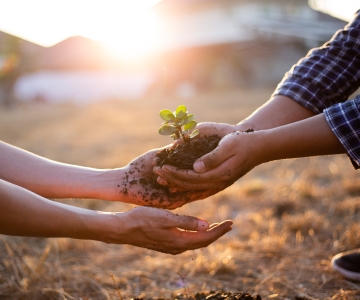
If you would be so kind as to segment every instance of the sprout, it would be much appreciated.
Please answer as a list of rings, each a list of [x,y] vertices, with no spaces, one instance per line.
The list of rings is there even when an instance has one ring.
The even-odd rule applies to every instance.
[[[186,142],[190,141],[190,139],[196,136],[199,132],[199,130],[191,130],[196,127],[197,123],[194,119],[194,114],[188,114],[187,110],[185,105],[179,105],[174,112],[170,111],[171,110],[165,109],[160,111],[160,117],[165,121],[161,127],[158,131],[160,135],[169,135],[175,140],[182,138]]]

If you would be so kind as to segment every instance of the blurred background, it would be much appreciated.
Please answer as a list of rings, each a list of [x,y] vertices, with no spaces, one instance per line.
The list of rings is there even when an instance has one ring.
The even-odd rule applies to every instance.
[[[305,55],[310,48],[320,45],[332,37],[335,31],[343,27],[357,9],[358,1],[314,0],[189,0],[83,1],[50,1],[40,0],[26,1],[16,0],[12,1],[0,0],[0,103],[10,107],[13,102],[55,102],[70,101],[83,104],[111,98],[136,99],[150,95],[174,95],[187,98],[203,91],[252,87],[274,86],[298,59]]]
[[[156,133],[162,122],[159,116],[160,109],[173,109],[184,103],[198,122],[210,121],[234,124],[246,117],[267,100],[287,70],[312,48],[322,45],[349,21],[360,6],[360,0],[100,0],[0,0],[0,140],[48,158],[67,163],[99,168],[115,168],[123,166],[146,151],[169,144],[173,141]],[[330,264],[331,257],[339,252],[360,247],[360,173],[354,171],[346,155],[333,155],[271,162],[257,167],[225,190],[202,201],[198,201],[177,209],[175,213],[197,216],[212,223],[231,218],[234,222],[233,230],[208,247],[173,256],[127,245],[110,245],[98,242],[55,238],[46,239],[0,235],[0,299],[80,299],[175,299],[175,294],[182,293],[177,299],[194,299],[196,293],[218,290],[258,293],[265,299],[360,299],[360,286],[344,279],[332,271]],[[103,211],[128,211],[135,205],[92,199],[56,199],[67,204]]]

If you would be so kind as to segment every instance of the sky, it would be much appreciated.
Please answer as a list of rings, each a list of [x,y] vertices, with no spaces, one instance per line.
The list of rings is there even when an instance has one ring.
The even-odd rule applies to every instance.
[[[160,37],[156,15],[152,13],[149,7],[162,0],[0,0],[0,30],[43,46],[49,47],[69,37],[78,35],[102,42],[117,56],[129,58],[141,56],[156,49],[157,41]],[[360,0],[309,0],[309,4],[314,8],[328,13],[348,21],[355,11],[360,8]]]
[[[155,44],[156,34],[156,17],[147,9],[161,0],[60,0],[0,0],[0,30],[46,47],[51,46],[69,37],[78,35],[102,42],[118,53],[134,55],[138,52]]]
[[[360,10],[360,0],[309,0],[309,5],[314,9],[322,11],[340,19],[347,21],[350,21],[354,14],[359,8]]]

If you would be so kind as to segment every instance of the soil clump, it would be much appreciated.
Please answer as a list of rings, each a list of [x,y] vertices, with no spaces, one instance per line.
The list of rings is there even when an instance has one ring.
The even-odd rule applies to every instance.
[[[238,292],[234,293],[219,291],[212,291],[208,294],[202,293],[197,293],[193,296],[189,297],[181,294],[176,296],[173,300],[262,300],[261,296],[257,295],[253,296],[251,294],[242,292]],[[143,298],[136,298],[132,300],[146,300]],[[160,300],[167,300],[165,299],[157,299]]]
[[[162,166],[166,164],[174,166],[180,169],[186,169],[193,170],[193,163],[199,158],[215,149],[219,143],[221,138],[217,135],[204,136],[204,137],[191,139],[187,142],[180,144],[175,148],[167,148],[162,150],[157,153],[157,157],[160,159],[159,166]]]
[[[261,298],[259,295],[251,296],[250,294],[241,292],[233,293],[228,292],[228,293],[221,291],[217,291],[215,292],[213,291],[208,294],[202,293],[197,293],[193,296],[188,297],[188,296],[181,294],[174,297],[173,300],[261,300]],[[135,298],[131,300],[146,300],[143,298]],[[160,300],[168,300],[166,299],[157,299]],[[154,300],[156,299],[151,299]]]

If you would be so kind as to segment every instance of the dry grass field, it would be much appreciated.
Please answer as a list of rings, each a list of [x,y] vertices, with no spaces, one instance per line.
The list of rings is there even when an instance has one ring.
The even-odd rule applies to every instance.
[[[137,297],[147,299],[174,298],[181,292],[183,299],[193,299],[196,293],[220,290],[235,292],[242,291],[260,295],[264,299],[360,299],[360,284],[345,280],[330,269],[330,258],[338,252],[360,247],[360,226],[358,222],[360,211],[360,173],[354,171],[346,156],[315,157],[274,162],[259,166],[227,189],[205,200],[192,203],[174,211],[207,219],[210,223],[228,219],[234,220],[233,230],[208,247],[174,256],[125,245],[109,245],[98,242],[51,238],[47,239],[0,236],[0,299],[129,299]],[[68,163],[100,168],[110,168],[122,166],[145,151],[168,144],[168,138],[158,135],[157,130],[161,123],[158,113],[163,108],[173,109],[179,104],[185,104],[198,121],[238,122],[266,100],[271,94],[271,89],[226,91],[200,95],[186,100],[162,97],[151,97],[134,101],[111,100],[78,107],[72,104],[50,105],[20,105],[10,110],[0,108],[0,139],[48,158]],[[97,210],[122,211],[131,209],[133,205],[95,200],[67,199],[62,202]]]

